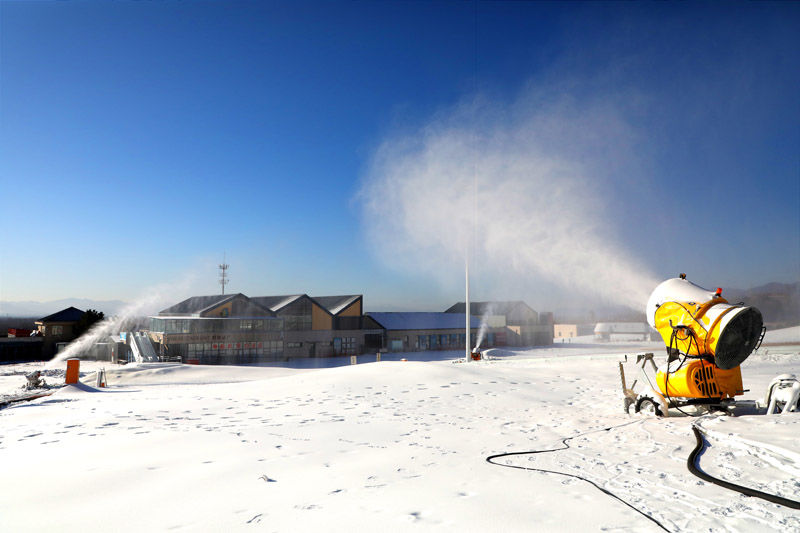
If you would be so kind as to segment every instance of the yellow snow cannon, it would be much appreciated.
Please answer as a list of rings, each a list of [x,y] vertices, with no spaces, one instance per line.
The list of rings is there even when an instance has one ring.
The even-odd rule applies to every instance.
[[[660,333],[667,350],[667,364],[657,367],[651,354],[640,355],[635,362],[641,373],[629,389],[626,384],[623,366],[620,362],[626,413],[633,404],[636,412],[645,411],[666,416],[668,409],[691,405],[724,411],[733,405],[733,397],[744,393],[740,365],[761,343],[765,332],[761,312],[754,307],[729,303],[722,295],[722,289],[709,291],[687,281],[684,273],[678,278],[663,281],[652,293],[647,304],[646,313],[649,324]]]
[[[647,305],[647,320],[659,332],[667,347],[668,354],[671,358],[682,354],[692,358],[706,359],[720,369],[729,370],[738,367],[756,348],[763,337],[764,332],[762,315],[758,309],[740,304],[731,305],[722,295],[721,287],[713,292],[697,286],[685,279],[685,273],[681,277],[668,280],[662,283],[653,291]]]

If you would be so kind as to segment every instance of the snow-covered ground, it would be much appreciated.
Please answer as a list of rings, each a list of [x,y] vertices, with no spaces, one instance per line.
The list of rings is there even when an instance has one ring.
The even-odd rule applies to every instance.
[[[574,343],[524,351],[492,350],[490,361],[453,363],[460,353],[393,354],[376,363],[374,356],[362,356],[354,367],[345,358],[326,361],[330,368],[240,367],[143,364],[106,368],[109,388],[98,391],[88,386],[66,386],[50,396],[0,409],[0,471],[4,488],[0,503],[0,531],[148,530],[389,531],[441,530],[484,531],[662,531],[654,522],[579,479],[490,465],[484,458],[497,453],[561,448],[561,438],[572,437],[569,450],[503,458],[498,462],[583,475],[673,531],[800,531],[800,512],[704,483],[686,469],[686,459],[695,444],[690,417],[653,418],[623,414],[617,360],[622,353],[664,352],[660,343],[614,345]],[[701,417],[711,445],[700,458],[701,467],[710,474],[790,499],[800,500],[800,413],[780,416]],[[800,374],[800,339],[787,336],[798,345],[764,346],[741,366],[748,400],[760,399],[771,377],[786,372]],[[0,366],[0,392],[10,393],[26,381],[21,373],[37,365]],[[82,362],[85,383],[94,384],[92,372],[104,364]],[[58,382],[56,371],[47,381]]]

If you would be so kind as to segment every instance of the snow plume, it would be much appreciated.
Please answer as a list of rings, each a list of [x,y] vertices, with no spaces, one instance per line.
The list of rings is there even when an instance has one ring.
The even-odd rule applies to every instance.
[[[96,343],[104,340],[110,335],[115,335],[121,331],[130,320],[155,312],[185,298],[185,294],[196,279],[197,275],[189,275],[178,283],[164,284],[152,287],[147,290],[135,301],[121,310],[119,314],[104,319],[96,323],[85,333],[80,337],[72,342],[47,363],[46,367],[51,368],[71,358],[78,358]]]
[[[490,303],[486,308],[481,320],[479,331],[477,336],[475,349],[479,349],[485,337],[489,327],[489,323],[488,323],[490,316],[494,314],[495,309],[494,305]]]
[[[610,215],[613,191],[640,177],[625,174],[637,165],[632,146],[636,137],[621,113],[611,103],[571,97],[560,90],[531,91],[509,106],[498,106],[477,100],[440,114],[420,129],[387,139],[378,147],[365,176],[360,198],[363,203],[364,222],[380,256],[392,265],[452,281],[462,279],[466,249],[481,267],[482,278],[500,280],[521,291],[543,281],[573,290],[588,291],[606,300],[641,311],[658,281],[621,246],[614,234],[614,220]],[[618,212],[616,221],[625,217]]]

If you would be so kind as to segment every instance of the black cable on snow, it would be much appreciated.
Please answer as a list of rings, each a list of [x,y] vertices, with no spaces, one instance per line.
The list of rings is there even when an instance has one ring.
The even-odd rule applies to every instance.
[[[486,457],[487,462],[494,465],[524,470],[559,475],[581,480],[590,484],[603,493],[617,500],[654,523],[664,531],[671,532],[661,522],[621,498],[607,489],[588,479],[579,475],[537,468],[505,464],[493,461],[500,458],[521,455],[528,455],[555,452],[571,448],[566,441],[585,435],[601,431],[606,431],[640,422],[639,420],[618,425],[591,431],[565,438],[561,440],[563,447],[553,449],[512,452],[497,454]]]
[[[788,499],[731,483],[711,476],[699,469],[697,465],[697,461],[699,456],[705,448],[705,442],[701,430],[694,424],[692,428],[694,432],[697,442],[695,449],[691,452],[687,460],[687,466],[690,472],[705,481],[715,484],[724,488],[738,492],[745,495],[755,497],[769,501],[776,504],[789,507],[795,509],[800,509],[800,502]]]

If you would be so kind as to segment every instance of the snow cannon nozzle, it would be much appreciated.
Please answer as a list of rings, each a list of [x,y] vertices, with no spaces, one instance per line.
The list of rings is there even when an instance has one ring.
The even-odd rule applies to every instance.
[[[676,352],[694,358],[711,359],[716,367],[727,370],[737,367],[757,348],[763,335],[763,317],[757,308],[740,304],[731,305],[721,296],[722,288],[712,291],[702,288],[685,279],[685,273],[678,279],[666,280],[655,288],[647,304],[646,313],[649,324],[660,332],[668,352]]]

